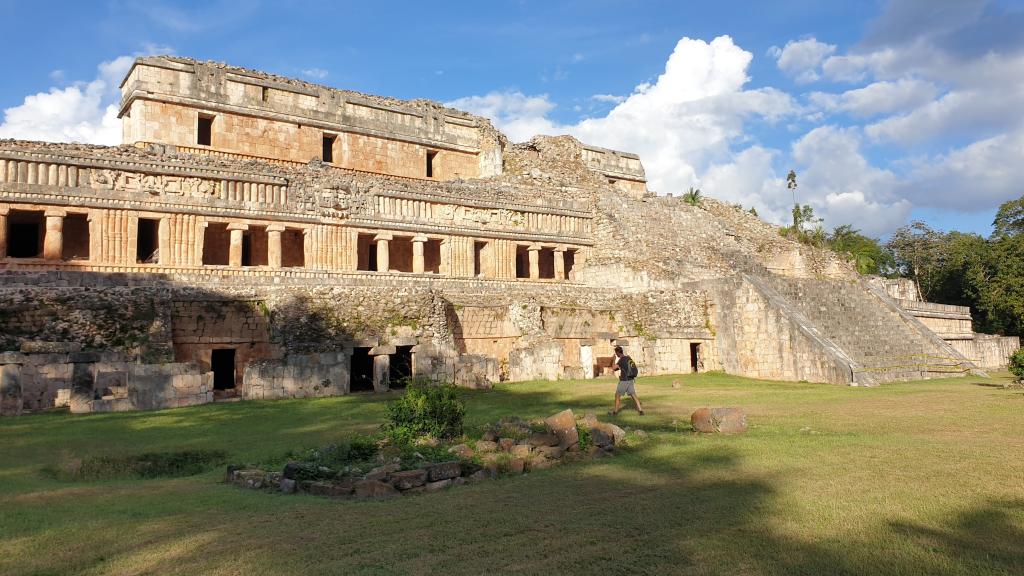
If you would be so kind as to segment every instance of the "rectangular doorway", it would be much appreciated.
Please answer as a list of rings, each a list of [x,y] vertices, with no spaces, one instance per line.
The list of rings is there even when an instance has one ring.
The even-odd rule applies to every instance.
[[[691,372],[696,373],[700,371],[700,367],[702,364],[700,357],[700,350],[701,344],[697,343],[690,343],[690,358]]]
[[[350,379],[350,384],[349,389],[350,393],[371,392],[375,391],[373,379],[373,375],[374,357],[369,354],[371,348],[365,347],[354,348],[351,360]]]
[[[407,384],[407,380],[413,376],[413,359],[412,346],[397,346],[395,355],[394,353],[390,360],[390,389],[404,389]]]
[[[235,388],[235,355],[236,349],[215,349],[211,351],[211,370],[214,374],[214,390],[230,390]]]

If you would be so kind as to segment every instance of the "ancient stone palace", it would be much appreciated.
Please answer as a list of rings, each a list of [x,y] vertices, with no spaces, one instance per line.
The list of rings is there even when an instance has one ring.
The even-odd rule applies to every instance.
[[[175,57],[137,59],[121,86],[121,147],[2,140],[0,151],[0,414],[67,406],[81,412],[176,407],[229,398],[308,397],[386,390],[417,374],[477,387],[503,380],[593,378],[607,372],[614,344],[625,345],[645,375],[714,370],[755,377],[861,385],[974,371],[1003,364],[1012,340],[971,333],[969,311],[920,302],[898,283],[864,280],[838,255],[786,240],[776,228],[733,206],[706,199],[700,207],[648,191],[638,156],[588,145],[561,135],[513,145],[488,120],[425,100],[404,101],[340,90],[242,68]]]

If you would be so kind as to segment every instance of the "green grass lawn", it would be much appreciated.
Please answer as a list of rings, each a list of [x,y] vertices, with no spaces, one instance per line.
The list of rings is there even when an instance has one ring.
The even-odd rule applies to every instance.
[[[870,389],[759,381],[712,374],[683,377],[684,386],[674,390],[671,377],[642,377],[637,385],[648,415],[625,410],[615,421],[651,432],[650,441],[612,459],[591,461],[431,494],[380,502],[343,501],[249,491],[222,484],[222,470],[185,478],[64,482],[42,471],[75,458],[183,449],[222,449],[236,462],[268,462],[292,448],[323,445],[355,432],[372,432],[381,423],[387,396],[355,396],[325,399],[227,403],[159,412],[75,416],[55,413],[0,419],[0,573],[5,574],[621,574],[1024,574],[1024,391],[992,387],[999,380],[969,378],[897,384]],[[515,384],[464,393],[471,428],[507,415],[546,416],[566,407],[605,415],[615,385],[611,380]],[[740,406],[747,410],[751,427],[746,436],[695,436],[688,415],[700,406]]]

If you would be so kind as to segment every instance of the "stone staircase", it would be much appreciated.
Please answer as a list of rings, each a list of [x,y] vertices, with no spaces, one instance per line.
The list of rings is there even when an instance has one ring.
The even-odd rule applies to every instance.
[[[759,278],[762,290],[771,290],[784,299],[809,322],[818,333],[834,344],[856,363],[853,367],[855,381],[868,384],[963,375],[977,368],[917,320],[902,310],[883,293],[858,280],[797,279],[771,276]]]

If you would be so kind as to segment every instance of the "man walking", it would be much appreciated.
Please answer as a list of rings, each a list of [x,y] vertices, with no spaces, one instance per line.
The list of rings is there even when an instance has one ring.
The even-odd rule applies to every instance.
[[[640,415],[644,415],[641,403],[635,391],[635,379],[638,374],[637,366],[630,356],[625,355],[621,346],[615,346],[614,350],[617,360],[612,369],[619,372],[619,381],[616,390],[615,397],[614,410],[609,413],[614,416],[620,411],[621,401],[621,396],[627,394],[632,398]]]

